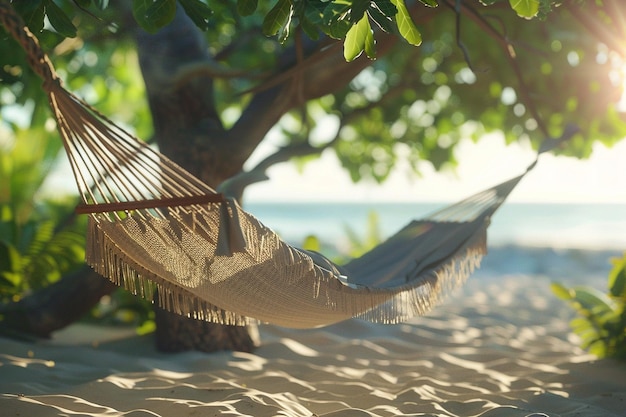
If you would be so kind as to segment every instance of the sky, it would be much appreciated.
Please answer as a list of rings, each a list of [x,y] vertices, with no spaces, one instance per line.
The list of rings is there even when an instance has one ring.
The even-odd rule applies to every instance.
[[[428,163],[424,164],[422,177],[415,176],[406,162],[398,163],[388,180],[381,185],[370,183],[353,184],[348,174],[341,169],[333,151],[326,151],[319,160],[310,162],[301,173],[292,164],[286,163],[275,166],[268,170],[269,181],[250,186],[245,195],[246,202],[275,201],[338,201],[441,202],[456,201],[523,173],[529,164],[534,160],[535,154],[528,144],[514,144],[507,146],[501,137],[493,135],[475,143],[470,140],[463,140],[455,151],[459,164],[455,170],[441,173],[436,173]],[[626,139],[611,148],[598,143],[594,145],[592,156],[587,160],[543,154],[538,164],[524,179],[509,197],[510,202],[590,203],[617,203],[626,204]],[[272,145],[263,145],[254,157],[258,159],[262,154],[272,151]]]
[[[457,201],[523,173],[536,156],[529,144],[517,143],[507,146],[499,135],[491,135],[475,143],[468,139],[461,142],[455,150],[459,164],[454,171],[436,172],[427,161],[421,167],[422,177],[416,176],[406,161],[400,161],[393,170],[388,180],[380,185],[370,182],[353,183],[346,172],[341,168],[333,151],[326,150],[319,159],[308,163],[302,172],[289,162],[276,165],[267,170],[270,180],[249,186],[244,196],[245,202],[287,201],[300,202],[348,201],[353,202],[448,202]],[[588,160],[545,154],[541,156],[537,165],[523,180],[509,197],[508,202],[559,203],[609,203],[626,204],[626,139],[609,148],[599,143],[594,144],[592,155]],[[61,155],[62,166],[47,180],[46,188],[57,193],[60,189],[75,193],[75,185],[65,155]],[[275,149],[270,138],[261,144],[251,159],[251,165]]]

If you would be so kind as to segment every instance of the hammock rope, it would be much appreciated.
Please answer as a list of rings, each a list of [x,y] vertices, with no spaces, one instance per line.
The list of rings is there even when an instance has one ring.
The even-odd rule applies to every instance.
[[[397,323],[427,312],[447,293],[458,286],[478,267],[486,249],[486,232],[490,218],[525,174],[486,190],[419,221],[412,222],[386,241],[361,257],[339,267],[321,255],[290,246],[234,201],[217,192],[166,157],[133,136],[63,87],[49,59],[22,20],[5,0],[0,0],[0,21],[22,46],[34,71],[41,77],[68,156],[82,201],[76,211],[89,215],[85,260],[99,273],[135,294],[151,300],[158,289],[158,304],[175,313],[223,324],[243,325],[257,321],[298,328],[319,327],[355,317],[382,323]]]

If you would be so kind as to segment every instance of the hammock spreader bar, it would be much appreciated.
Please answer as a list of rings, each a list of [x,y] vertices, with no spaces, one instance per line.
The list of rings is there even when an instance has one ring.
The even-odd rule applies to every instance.
[[[75,210],[77,214],[86,214],[120,211],[129,211],[153,208],[161,208],[179,206],[186,206],[210,203],[221,203],[226,201],[224,195],[219,194],[214,194],[193,196],[172,198],[152,199],[135,201],[107,203],[89,204],[79,204]]]
[[[77,97],[64,89],[49,60],[28,28],[6,0],[0,0],[0,21],[23,47],[35,72],[41,76],[66,150],[83,203],[76,212],[89,214],[86,260],[96,271],[138,295],[152,301],[157,290],[160,305],[172,312],[218,323],[243,325],[253,321],[267,322],[289,327],[307,328],[327,325],[354,317],[382,323],[397,323],[428,312],[447,292],[461,284],[478,265],[486,250],[486,231],[493,214],[525,174],[486,190],[419,221],[412,222],[385,242],[359,258],[340,267],[322,256],[292,247],[232,200],[224,197],[166,157],[131,135]]]

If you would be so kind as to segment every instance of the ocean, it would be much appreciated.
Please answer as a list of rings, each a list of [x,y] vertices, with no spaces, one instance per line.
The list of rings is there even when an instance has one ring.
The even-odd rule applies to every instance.
[[[605,290],[607,276],[612,267],[611,259],[622,256],[626,250],[626,204],[563,204],[505,203],[496,213],[488,230],[488,253],[473,276],[482,280],[499,280],[504,276],[529,276],[582,285],[590,285],[599,290]],[[293,203],[276,203],[256,202],[245,205],[245,209],[275,231],[287,242],[299,248],[308,235],[316,236],[321,242],[323,254],[333,259],[346,260],[349,256],[351,244],[347,234],[349,228],[363,239],[368,235],[368,218],[375,212],[381,238],[386,239],[412,220],[426,216],[447,205],[443,203],[416,204],[412,203]]]
[[[489,247],[514,246],[545,247],[563,249],[626,250],[626,204],[549,204],[527,203],[506,203],[495,213],[488,231]],[[278,203],[255,202],[245,205],[246,209],[290,243],[298,246],[306,236],[314,235],[327,245],[340,247],[347,242],[347,230],[351,229],[363,238],[367,235],[368,219],[373,212],[376,216],[381,237],[387,238],[412,220],[421,218],[445,206],[445,203],[347,203],[341,202],[305,203],[295,202]]]

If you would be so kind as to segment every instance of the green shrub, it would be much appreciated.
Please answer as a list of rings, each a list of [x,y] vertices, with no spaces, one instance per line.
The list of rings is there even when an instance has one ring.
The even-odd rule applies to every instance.
[[[0,119],[0,310],[12,308],[10,304],[21,300],[33,292],[44,288],[84,266],[86,217],[72,214],[79,198],[74,195],[60,196],[46,188],[46,180],[54,168],[62,146],[61,142],[43,128],[31,127],[23,128],[5,123]],[[140,331],[148,331],[154,328],[152,307],[149,302],[119,289],[105,298],[83,319],[90,322],[141,326]],[[0,312],[0,325],[4,318]]]
[[[607,294],[592,288],[580,286],[569,288],[557,283],[552,283],[552,290],[560,298],[569,302],[572,307],[577,311],[578,316],[571,321],[572,330],[581,338],[581,346],[593,354],[601,358],[609,357],[626,360],[626,253],[623,258],[612,259],[613,267],[608,277],[608,290]]]

